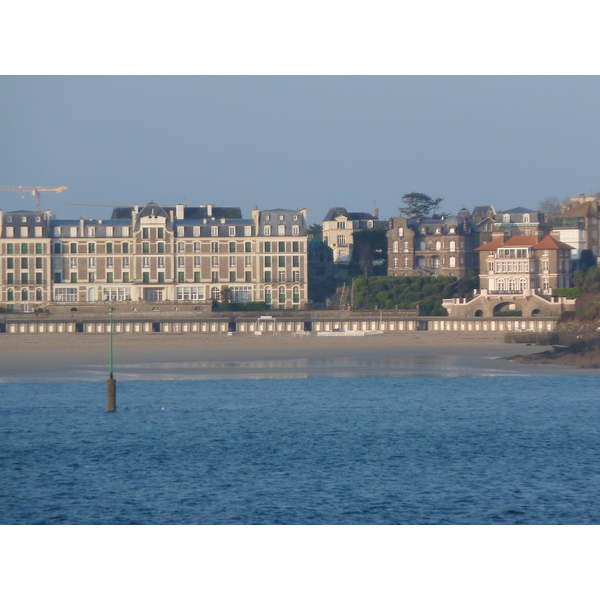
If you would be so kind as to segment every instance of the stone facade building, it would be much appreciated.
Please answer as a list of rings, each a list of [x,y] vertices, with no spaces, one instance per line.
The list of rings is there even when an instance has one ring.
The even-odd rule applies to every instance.
[[[387,229],[387,222],[378,220],[378,209],[375,209],[375,215],[365,212],[349,212],[343,207],[330,208],[322,223],[323,229],[323,241],[331,247],[333,251],[333,259],[334,263],[350,263],[352,256],[354,237],[354,232],[362,230],[383,229]]]
[[[571,247],[549,235],[538,241],[537,236],[514,236],[507,239],[499,237],[478,248],[480,263],[480,288],[491,293],[522,293],[528,290],[533,290],[543,295],[552,295],[557,288],[564,288],[571,286]]]
[[[469,269],[478,270],[478,258],[474,250],[479,241],[477,229],[467,209],[462,209],[458,215],[442,219],[422,219],[415,221],[400,217],[390,219],[388,233],[388,276],[426,275],[433,276],[452,276],[463,279]]]
[[[145,302],[150,303],[209,303],[213,299],[219,300],[223,286],[231,289],[231,300],[235,302],[263,301],[272,308],[302,308],[308,299],[306,212],[278,209],[252,212],[252,219],[243,219],[239,208],[219,207],[212,205],[163,207],[153,202],[143,207],[137,206],[114,209],[111,219],[54,220],[49,210],[43,213],[22,211],[0,214],[0,307],[8,311],[30,312],[57,303]]]

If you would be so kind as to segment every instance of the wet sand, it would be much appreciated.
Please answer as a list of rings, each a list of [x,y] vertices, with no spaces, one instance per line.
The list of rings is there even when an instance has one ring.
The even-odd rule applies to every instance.
[[[123,334],[114,336],[114,376],[121,380],[239,378],[332,377],[399,376],[424,375],[440,376],[485,375],[573,374],[577,370],[544,365],[526,365],[495,358],[542,352],[547,347],[504,344],[504,334],[452,334],[433,332],[414,332],[360,337],[319,337],[315,335],[296,337],[292,334],[254,336],[246,334],[221,335],[207,334],[175,334],[169,335]],[[38,335],[21,334],[17,336],[2,336],[0,344],[0,381],[103,380],[107,378],[109,359],[109,336],[52,334]]]

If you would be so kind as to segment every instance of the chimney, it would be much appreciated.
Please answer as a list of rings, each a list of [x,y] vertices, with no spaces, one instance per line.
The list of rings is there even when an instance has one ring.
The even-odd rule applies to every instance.
[[[375,207],[374,214],[376,220],[380,219],[379,218],[379,211],[378,207]]]
[[[206,205],[207,211],[208,216],[212,216],[213,214],[213,210],[214,204],[208,204]]]
[[[176,204],[176,217],[179,221],[180,220],[184,219],[184,209],[185,205],[183,204]]]

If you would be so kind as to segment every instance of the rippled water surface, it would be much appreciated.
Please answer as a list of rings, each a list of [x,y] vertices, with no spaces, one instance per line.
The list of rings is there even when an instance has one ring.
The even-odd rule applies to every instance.
[[[283,379],[119,382],[117,413],[105,413],[105,384],[96,382],[59,382],[0,385],[0,522],[4,524],[398,524],[600,524],[600,415],[596,377],[416,377],[401,378]]]

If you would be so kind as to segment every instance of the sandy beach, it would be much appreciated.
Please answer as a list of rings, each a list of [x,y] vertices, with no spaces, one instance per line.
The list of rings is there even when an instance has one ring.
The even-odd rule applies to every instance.
[[[557,374],[556,367],[545,365],[523,365],[497,358],[541,352],[547,347],[505,344],[503,333],[449,335],[432,331],[359,337],[295,337],[291,334],[255,336],[247,335],[167,335],[123,334],[114,336],[114,373],[118,379],[178,379],[280,377],[315,377],[440,375]],[[103,380],[108,373],[109,343],[107,336],[50,334],[42,335],[3,336],[0,348],[0,381],[63,380]],[[560,373],[573,373],[575,369],[562,367]]]

